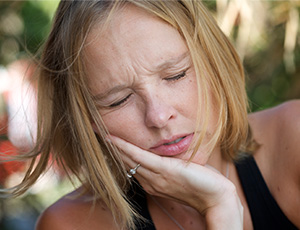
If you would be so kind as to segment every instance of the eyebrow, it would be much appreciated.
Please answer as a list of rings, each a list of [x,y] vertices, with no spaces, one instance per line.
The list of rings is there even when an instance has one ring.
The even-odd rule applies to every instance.
[[[173,58],[172,58],[162,63],[155,67],[155,70],[157,70],[152,72],[160,72],[164,70],[169,69],[170,67],[175,65],[179,63],[188,58],[189,58],[189,53],[188,51],[177,57]],[[121,91],[129,87],[126,85],[118,85],[116,86],[115,86],[102,93],[100,93],[94,96],[92,96],[93,100],[97,101],[102,99],[108,95],[111,94]]]
[[[94,96],[92,96],[93,100],[96,101],[100,100],[104,98],[110,94],[112,94],[123,90],[129,87],[125,85],[118,85],[114,87],[113,87],[110,89],[102,93],[100,93]]]
[[[164,70],[165,70],[179,63],[188,58],[189,58],[189,53],[188,51],[184,53],[179,56],[166,61],[161,64],[160,64],[155,68],[158,72]]]

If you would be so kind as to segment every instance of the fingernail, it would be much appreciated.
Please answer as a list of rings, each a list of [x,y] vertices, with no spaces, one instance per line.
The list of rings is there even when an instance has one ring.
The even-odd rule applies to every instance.
[[[106,140],[109,144],[110,143],[112,142],[110,138],[108,137],[110,136],[106,136],[105,138],[105,142]]]

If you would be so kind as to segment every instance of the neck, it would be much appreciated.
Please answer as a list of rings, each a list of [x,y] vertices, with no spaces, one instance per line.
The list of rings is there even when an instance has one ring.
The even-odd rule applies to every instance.
[[[157,227],[162,226],[173,226],[172,229],[200,229],[205,229],[205,220],[203,216],[196,210],[191,207],[177,202],[172,200],[160,197],[154,197],[154,199],[149,197],[148,201],[149,209],[154,222],[156,223]],[[175,224],[172,219],[174,219],[182,226],[190,226],[189,228],[185,228],[175,227]],[[166,217],[170,214],[172,218],[168,217]],[[159,206],[163,207],[164,211]],[[167,215],[165,212],[165,211],[169,214]],[[159,205],[156,204],[159,203]]]
[[[217,146],[211,153],[209,156],[204,153],[207,152],[203,149],[199,151],[193,159],[192,162],[196,163],[197,164],[210,166],[217,170],[218,171],[223,175],[226,177],[227,177],[228,172],[228,165],[231,162],[224,158],[223,155],[219,146]]]

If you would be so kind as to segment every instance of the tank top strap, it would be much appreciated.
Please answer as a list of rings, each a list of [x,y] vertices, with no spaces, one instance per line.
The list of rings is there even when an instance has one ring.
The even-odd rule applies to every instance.
[[[254,229],[257,230],[261,230],[270,229],[274,230],[278,229],[283,230],[297,230],[294,224],[288,219],[279,206],[269,190],[259,169],[257,165],[253,156],[250,155],[236,162],[235,164],[243,189],[250,211]]]
[[[134,180],[130,189],[127,196],[129,200],[132,204],[135,209],[141,216],[145,220],[136,220],[136,229],[139,230],[156,230],[150,214],[149,211],[147,201],[146,193],[143,189],[141,185],[135,180]]]

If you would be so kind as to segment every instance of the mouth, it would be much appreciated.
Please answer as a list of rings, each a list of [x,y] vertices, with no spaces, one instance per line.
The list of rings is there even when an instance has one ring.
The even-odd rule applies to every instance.
[[[173,141],[166,143],[162,144],[165,145],[170,145],[178,143],[185,138],[187,137],[185,136],[183,137],[181,137]]]
[[[156,154],[163,156],[173,156],[178,155],[182,153],[187,151],[192,141],[193,136],[193,132],[192,134],[184,135],[180,135],[167,140],[163,140],[153,147],[150,148],[150,151]]]

